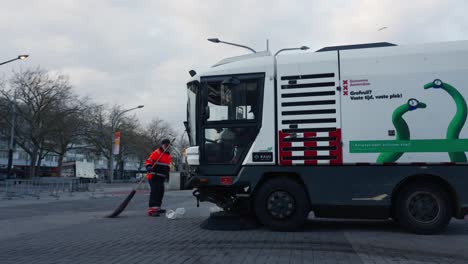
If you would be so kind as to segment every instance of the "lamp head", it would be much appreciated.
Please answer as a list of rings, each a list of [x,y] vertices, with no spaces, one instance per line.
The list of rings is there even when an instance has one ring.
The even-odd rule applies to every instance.
[[[208,38],[210,39],[206,39],[209,41],[214,43],[218,43],[221,41],[217,38]]]

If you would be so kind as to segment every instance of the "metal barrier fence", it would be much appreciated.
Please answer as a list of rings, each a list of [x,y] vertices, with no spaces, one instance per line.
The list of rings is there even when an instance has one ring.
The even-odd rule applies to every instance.
[[[41,195],[49,195],[58,199],[62,195],[67,194],[72,197],[74,192],[94,192],[102,188],[99,183],[93,183],[80,181],[80,179],[72,178],[58,178],[36,177],[38,178],[26,179],[8,179],[1,182],[3,191],[2,193],[3,199],[8,199],[29,197],[33,197],[40,200]]]

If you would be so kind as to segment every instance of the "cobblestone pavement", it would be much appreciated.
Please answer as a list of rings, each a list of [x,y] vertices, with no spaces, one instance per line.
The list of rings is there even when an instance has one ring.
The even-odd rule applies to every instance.
[[[166,207],[172,209],[183,206],[187,212],[182,219],[170,220],[164,217],[154,218],[145,216],[147,193],[138,193],[121,217],[114,219],[103,218],[123,200],[123,196],[93,199],[87,198],[64,201],[53,201],[30,205],[0,202],[0,263],[171,263],[336,263],[468,263],[468,220],[453,220],[445,233],[434,236],[423,236],[407,233],[391,222],[387,221],[311,220],[302,232],[272,232],[260,227],[255,229],[236,231],[211,231],[199,227],[209,217],[211,204],[204,204],[199,208],[195,208],[195,202],[189,191],[173,191],[166,194],[165,201]]]

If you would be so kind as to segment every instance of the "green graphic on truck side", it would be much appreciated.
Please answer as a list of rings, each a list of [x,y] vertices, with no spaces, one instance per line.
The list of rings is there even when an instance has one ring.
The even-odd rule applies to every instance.
[[[468,109],[465,99],[458,90],[449,84],[442,82],[439,78],[431,82],[424,85],[424,89],[434,88],[435,89],[441,89],[447,92],[452,98],[456,105],[456,112],[447,129],[446,139],[428,139],[410,140],[410,133],[408,125],[402,116],[410,111],[420,108],[425,108],[426,104],[418,102],[416,99],[410,99],[407,104],[402,105],[395,109],[392,116],[392,122],[396,130],[396,140],[379,140],[357,141],[350,141],[350,153],[380,153],[375,163],[391,163],[395,162],[406,152],[448,152],[451,162],[468,162],[464,151],[468,151],[468,139],[459,139],[460,133],[467,119]]]
[[[421,108],[426,108],[426,104],[422,103],[415,99],[409,99],[408,102],[395,109],[392,115],[392,122],[396,130],[396,140],[410,140],[410,131],[408,125],[404,119],[403,120],[403,115],[408,112]],[[376,162],[379,163],[391,163],[396,161],[405,153],[400,151],[398,152],[384,152],[379,155]]]
[[[442,89],[446,91],[450,95],[454,101],[456,105],[456,112],[449,125],[447,130],[446,139],[458,139],[461,131],[466,121],[467,117],[467,106],[466,102],[464,98],[459,91],[449,84],[443,82],[439,79],[437,79],[432,82],[424,85],[424,89],[434,88],[435,89]],[[467,162],[466,156],[464,152],[449,152],[449,157],[452,162]]]

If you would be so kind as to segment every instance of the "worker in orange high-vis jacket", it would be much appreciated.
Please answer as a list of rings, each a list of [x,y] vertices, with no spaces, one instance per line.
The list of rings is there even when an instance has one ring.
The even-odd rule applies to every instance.
[[[165,190],[164,183],[169,178],[171,157],[168,149],[170,145],[170,140],[165,139],[161,142],[161,146],[159,148],[152,152],[148,159],[146,160],[145,165],[148,173],[147,176],[151,189],[149,202],[148,216],[158,216],[161,212],[161,206]]]

